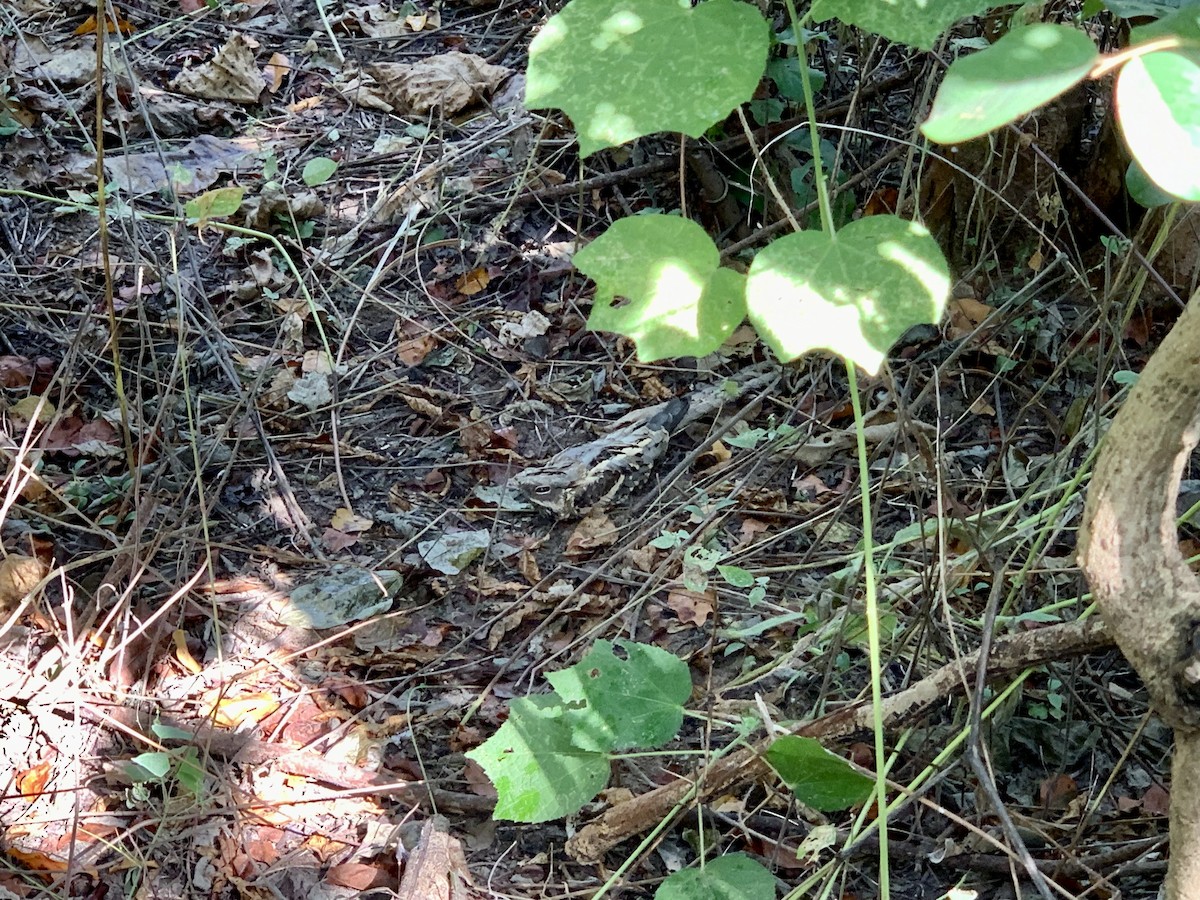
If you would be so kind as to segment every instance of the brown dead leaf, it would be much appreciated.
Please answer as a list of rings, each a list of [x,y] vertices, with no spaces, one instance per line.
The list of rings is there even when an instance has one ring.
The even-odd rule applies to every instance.
[[[115,18],[111,15],[106,15],[106,33],[113,34],[119,31],[122,35],[131,35],[137,30],[135,26],[124,19],[118,14]],[[98,24],[95,14],[92,14],[73,31],[74,35],[78,36],[94,34],[98,31]]]
[[[753,544],[758,539],[758,535],[769,532],[770,526],[759,518],[755,518],[747,515],[742,521],[742,528],[738,537],[738,546],[743,547],[749,544]]]
[[[286,408],[289,404],[287,397],[288,392],[294,387],[297,379],[290,369],[283,367],[272,378],[270,383],[263,392],[262,399],[267,406],[277,409]]]
[[[537,615],[541,609],[538,604],[531,602],[526,602],[495,621],[488,633],[487,642],[489,650],[495,650],[508,632],[519,627],[529,617]]]
[[[374,523],[372,519],[356,514],[352,510],[339,506],[331,518],[331,527],[347,532],[364,532],[370,529]]]
[[[1078,795],[1079,787],[1073,778],[1064,772],[1044,779],[1039,785],[1039,799],[1043,809],[1052,810],[1062,810],[1066,808],[1072,799]]]
[[[238,32],[217,52],[211,61],[182,72],[171,81],[171,86],[182,93],[208,100],[223,100],[241,103],[256,103],[266,86],[261,72],[256,66],[254,52],[256,46],[248,39]]]
[[[390,890],[395,888],[395,879],[386,869],[380,866],[354,862],[333,865],[326,874],[325,880],[329,884],[361,891],[386,888]]]
[[[324,530],[321,537],[321,542],[324,547],[332,552],[340,552],[356,544],[360,539],[361,535],[357,533],[348,533],[331,527]]]
[[[479,796],[493,798],[497,796],[496,788],[480,766],[473,760],[467,760],[463,773],[465,779],[471,792]],[[481,738],[476,744],[483,742]]]
[[[54,423],[43,435],[39,445],[42,449],[52,452],[60,452],[69,457],[86,456],[108,457],[120,454],[119,441],[116,431],[113,426],[103,419],[85,421],[76,416],[67,416]]]
[[[37,559],[19,554],[10,554],[0,561],[0,612],[10,611],[18,606],[37,586],[48,571],[43,563]]]
[[[1124,332],[1124,339],[1132,341],[1138,348],[1145,348],[1150,340],[1153,321],[1150,315],[1143,309],[1133,311]]]
[[[35,370],[32,360],[22,356],[5,355],[0,357],[0,386],[9,389],[23,388],[32,382]]]
[[[683,589],[676,589],[668,592],[667,605],[676,615],[681,622],[699,627],[703,627],[714,611],[715,595],[710,591],[701,593]]]
[[[459,900],[468,896],[467,890],[473,883],[460,842],[444,831],[438,830],[433,820],[429,820],[423,826],[419,844],[409,857],[404,870],[396,900]]]
[[[732,452],[722,441],[718,440],[712,444],[711,448],[700,456],[697,461],[697,466],[701,475],[714,473],[727,464],[732,458]]]
[[[465,296],[473,296],[485,290],[490,282],[490,274],[487,267],[478,267],[460,276],[455,283],[455,289]]]
[[[541,581],[542,575],[534,553],[530,550],[522,550],[517,556],[517,569],[530,585],[536,585]]]
[[[619,536],[619,531],[612,521],[603,511],[593,509],[576,527],[568,539],[563,555],[570,559],[579,559],[587,557],[597,549],[615,544]]]
[[[203,715],[220,727],[235,728],[244,724],[260,722],[279,708],[280,704],[274,696],[265,691],[233,698],[221,696],[220,688],[207,691],[202,701]]]
[[[33,799],[42,794],[49,780],[51,772],[51,763],[47,759],[17,774],[15,779],[18,790],[22,796],[28,799]]]
[[[972,333],[993,313],[993,308],[971,297],[951,298],[947,305],[949,319],[948,336],[953,339],[959,339]]]
[[[318,833],[308,835],[302,845],[303,849],[310,851],[317,860],[323,863],[346,850],[347,846],[343,841]]]
[[[896,187],[886,186],[871,193],[863,205],[863,216],[870,216],[892,214],[896,212],[899,200],[899,193]]]
[[[243,841],[245,850],[250,859],[264,865],[273,865],[280,857],[280,843],[285,834],[278,829],[268,826],[259,826],[259,836]]]
[[[274,95],[279,91],[285,78],[291,73],[292,69],[289,58],[284,54],[275,51],[271,56],[267,64],[263,69],[263,76],[266,82],[267,90]]]
[[[414,32],[420,32],[429,29],[435,29],[441,26],[440,10],[435,9],[420,14],[410,15],[405,18],[405,24]]]
[[[419,366],[438,344],[438,339],[432,330],[421,323],[411,320],[406,320],[402,325],[398,322],[394,333],[398,339],[396,354],[398,360],[408,366]]]
[[[444,115],[454,115],[489,94],[511,73],[511,69],[492,65],[477,55],[453,51],[424,59],[414,64],[394,63],[379,63],[366,68],[380,86],[398,114],[426,114],[437,108]]]
[[[1160,785],[1154,784],[1149,787],[1143,795],[1141,804],[1143,811],[1150,815],[1167,816],[1169,812],[1170,794]]]
[[[491,449],[494,430],[490,423],[485,419],[481,418],[482,414],[478,409],[472,409],[472,419],[466,422],[459,430],[459,442],[469,459],[480,459]]]
[[[989,403],[985,397],[981,395],[972,402],[969,408],[973,414],[983,416],[995,416],[996,412],[994,407]]]
[[[116,152],[105,155],[105,171],[108,179],[124,192],[142,194],[155,192],[168,182],[179,195],[197,194],[214,184],[221,175],[232,171],[260,150],[256,141],[239,138],[223,138],[215,135],[201,134],[186,143],[162,151],[132,152]]]
[[[11,846],[3,850],[6,855],[28,870],[41,873],[59,873],[69,871],[67,862],[58,860],[38,851],[24,851]]]
[[[649,573],[653,571],[661,556],[661,552],[647,543],[641,547],[628,550],[625,555],[625,559],[638,571]]]
[[[342,24],[349,29],[357,28],[361,33],[369,37],[380,39],[394,38],[404,36],[409,30],[404,12],[391,9],[381,4],[358,6],[348,6],[342,20]]]

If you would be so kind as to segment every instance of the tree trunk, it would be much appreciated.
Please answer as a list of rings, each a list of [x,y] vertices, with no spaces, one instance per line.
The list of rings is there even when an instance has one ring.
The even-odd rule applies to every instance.
[[[1200,584],[1186,564],[1179,549],[1176,522],[1176,501],[1181,474],[1200,435],[1200,297],[1198,293],[1149,362],[1104,439],[1089,490],[1080,542],[1080,559],[1100,610],[1118,645],[1145,683],[1156,712],[1175,729],[1176,744],[1170,806],[1171,856],[1167,881],[1167,900],[1200,900]]]

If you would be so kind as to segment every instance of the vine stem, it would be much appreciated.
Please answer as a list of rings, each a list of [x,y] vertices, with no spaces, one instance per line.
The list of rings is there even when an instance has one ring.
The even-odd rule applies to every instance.
[[[862,426],[863,414],[855,366],[851,360],[845,360],[848,384],[856,426],[857,451],[863,526],[863,559],[865,598],[865,614],[868,637],[872,700],[875,767],[875,799],[879,817],[879,872],[880,898],[890,898],[889,857],[888,850],[886,765],[882,697],[882,652],[877,597],[874,557],[873,527],[866,437]]]
[[[822,225],[822,231],[832,239],[836,234],[828,187],[825,181],[820,146],[819,130],[814,111],[815,103],[808,65],[808,55],[803,38],[804,27],[809,18],[808,12],[801,18],[797,13],[794,0],[785,0],[789,18],[792,23],[800,53],[798,62],[805,103],[805,112],[808,124],[813,165],[813,181],[816,192]]]
[[[875,800],[879,818],[879,896],[885,900],[890,897],[890,883],[887,822],[887,762],[884,743],[882,695],[882,651],[878,609],[867,445],[863,425],[863,412],[854,362],[846,358],[845,362],[854,416],[863,525],[863,561],[866,621],[869,647],[875,766]],[[813,163],[813,179],[818,201],[823,232],[832,240],[837,236],[820,150],[820,136],[815,114],[815,104],[803,34],[808,15],[799,17],[793,0],[784,0],[796,36],[799,58],[798,62],[805,101]]]

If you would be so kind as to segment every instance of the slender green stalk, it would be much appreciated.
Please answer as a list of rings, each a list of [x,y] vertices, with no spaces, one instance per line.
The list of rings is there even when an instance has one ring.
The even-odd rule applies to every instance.
[[[874,751],[876,770],[875,795],[879,821],[883,822],[879,834],[879,896],[885,900],[890,897],[888,846],[888,834],[886,826],[887,797],[886,786],[886,760],[882,711],[882,654],[874,554],[872,516],[867,445],[862,425],[863,415],[854,362],[846,361],[849,388],[856,426],[861,506],[863,523],[862,533],[865,609],[869,650],[873,715]]]

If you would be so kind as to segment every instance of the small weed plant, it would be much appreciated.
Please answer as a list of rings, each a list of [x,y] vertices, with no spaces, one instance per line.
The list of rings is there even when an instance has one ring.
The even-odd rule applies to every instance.
[[[703,228],[682,215],[648,214],[622,219],[576,254],[575,265],[597,283],[589,327],[630,337],[643,361],[711,354],[748,318],[776,356],[786,362],[814,350],[828,350],[845,360],[856,418],[864,532],[862,566],[875,707],[879,709],[881,617],[874,593],[875,567],[856,367],[874,374],[897,338],[913,325],[939,322],[950,285],[949,267],[938,245],[921,225],[889,214],[851,220],[832,205],[825,172],[831,157],[812,116],[814,79],[804,48],[819,37],[806,26],[830,18],[926,51],[954,23],[995,7],[987,0],[816,0],[803,18],[784,0],[792,28],[775,36],[757,6],[735,0],[571,0],[541,31],[531,46],[526,97],[529,108],[559,108],[572,117],[584,157],[655,132],[676,131],[697,139],[742,106],[760,125],[781,119],[789,103],[809,110],[807,162],[792,175],[793,197],[815,192],[820,215],[757,252],[746,274],[722,265],[718,248]],[[1007,125],[1082,82],[1116,73],[1114,110],[1134,160],[1126,175],[1131,195],[1146,206],[1200,198],[1200,108],[1193,85],[1200,82],[1200,5],[1137,7],[1169,13],[1132,29],[1130,45],[1114,54],[1101,54],[1083,24],[1098,13],[1124,14],[1117,1],[1087,0],[1076,23],[1015,25],[990,47],[958,58],[948,69],[921,132],[930,141],[953,145]],[[683,662],[652,646],[600,641],[579,664],[548,676],[555,693],[512,701],[508,721],[472,754],[499,791],[495,817],[532,823],[575,813],[605,786],[615,754],[659,749],[676,735],[692,685]],[[882,726],[877,713],[873,780],[811,741],[788,735],[773,741],[767,758],[800,800],[818,809],[840,809],[875,798],[881,822],[887,817]],[[734,853],[670,876],[657,891],[659,900],[697,896],[765,900],[776,896],[771,873],[746,856]],[[697,578],[715,570],[734,587],[759,587],[748,571],[720,564],[720,549],[701,544],[692,561]],[[880,893],[888,897],[886,829],[880,829]],[[779,101],[752,100],[764,74],[776,83]],[[665,532],[658,540],[666,546],[693,539],[688,532]],[[769,60],[773,43],[787,52]]]

